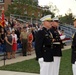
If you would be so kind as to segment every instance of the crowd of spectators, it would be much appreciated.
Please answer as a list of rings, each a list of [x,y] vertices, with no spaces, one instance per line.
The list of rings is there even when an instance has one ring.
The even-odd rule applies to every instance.
[[[6,59],[9,59],[17,57],[15,56],[18,49],[21,48],[22,50],[22,55],[24,56],[31,55],[33,50],[34,50],[35,46],[35,35],[38,30],[42,28],[41,26],[39,27],[38,23],[32,24],[28,22],[23,23],[19,21],[16,19],[11,19],[9,20],[5,19],[5,27],[4,28],[0,27],[0,52],[6,52]]]

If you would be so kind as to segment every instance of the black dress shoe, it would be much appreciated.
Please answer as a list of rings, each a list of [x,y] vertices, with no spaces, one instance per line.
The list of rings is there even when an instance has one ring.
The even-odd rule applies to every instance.
[[[27,56],[25,53],[23,56]]]
[[[6,60],[6,58],[1,59],[4,60]]]
[[[9,60],[13,58],[7,58]]]

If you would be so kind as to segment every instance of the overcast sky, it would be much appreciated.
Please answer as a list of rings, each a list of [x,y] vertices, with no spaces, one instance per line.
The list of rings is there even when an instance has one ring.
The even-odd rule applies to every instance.
[[[64,15],[68,10],[70,8],[75,16],[76,14],[76,0],[37,0],[39,1],[39,5],[47,5],[51,3],[51,2],[55,5],[56,5],[60,12],[58,13]]]

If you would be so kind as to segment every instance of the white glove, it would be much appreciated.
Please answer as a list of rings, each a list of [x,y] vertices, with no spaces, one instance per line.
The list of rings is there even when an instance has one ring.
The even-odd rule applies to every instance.
[[[43,61],[43,58],[39,58],[38,61],[41,62]]]
[[[61,36],[60,37],[61,40],[65,39],[65,35],[63,35]]]
[[[38,61],[40,66],[40,70],[43,64],[44,59],[43,58],[39,58]]]

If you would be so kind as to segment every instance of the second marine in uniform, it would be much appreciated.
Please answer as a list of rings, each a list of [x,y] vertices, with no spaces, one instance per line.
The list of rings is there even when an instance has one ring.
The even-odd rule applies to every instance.
[[[59,73],[60,61],[62,54],[61,47],[62,41],[61,41],[59,33],[57,27],[58,29],[59,23],[59,19],[56,17],[55,16],[52,20],[52,28],[49,30],[52,32],[54,41],[53,44],[53,55],[54,59],[53,66],[53,75],[59,75]]]

